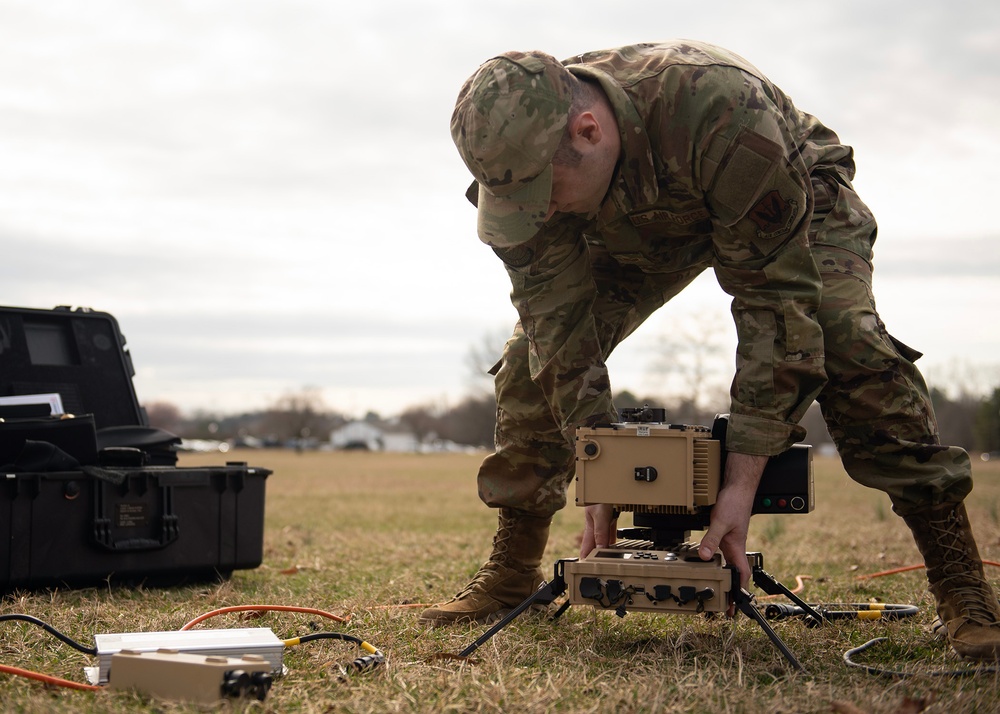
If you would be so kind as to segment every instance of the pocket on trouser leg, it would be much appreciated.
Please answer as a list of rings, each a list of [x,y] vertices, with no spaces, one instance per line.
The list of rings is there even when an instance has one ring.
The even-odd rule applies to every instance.
[[[897,424],[884,426],[864,425],[848,427],[830,426],[830,433],[838,447],[844,467],[853,480],[866,486],[883,491],[888,494],[897,513],[905,515],[938,503],[962,501],[972,489],[971,464],[967,453],[961,448],[903,438],[900,434],[907,432],[920,433],[926,431],[926,424],[919,422],[914,424]]]
[[[477,478],[479,494],[484,503],[493,507],[509,507],[540,516],[550,515],[566,504],[566,486],[572,477],[575,456],[555,422],[540,389],[530,378],[527,356],[527,339],[519,327],[506,346],[503,360],[496,371],[497,421],[495,433],[495,451],[482,462]]]
[[[869,264],[850,251],[826,246],[815,246],[824,286],[823,298],[818,318],[823,329],[828,383],[817,399],[848,474],[861,484],[887,492],[897,512],[906,513],[918,507],[950,500],[961,500],[971,489],[971,467],[964,449],[939,445],[937,422],[926,385],[914,362],[921,354],[890,336],[878,315],[871,290],[871,273]]]
[[[563,441],[561,444],[509,445],[488,456],[481,465],[477,480],[479,495],[483,502],[492,507],[510,507],[538,516],[548,516],[563,508],[567,500],[567,489],[573,475],[573,455]]]
[[[911,360],[920,355],[910,348],[901,349],[887,331],[877,312],[870,287],[871,273],[869,265],[848,250],[830,248],[815,251],[823,280],[823,296],[817,318],[824,332],[825,365],[828,381],[818,399],[828,422],[845,425],[893,423],[924,423],[929,432],[923,436],[936,436],[936,427],[925,383]]]

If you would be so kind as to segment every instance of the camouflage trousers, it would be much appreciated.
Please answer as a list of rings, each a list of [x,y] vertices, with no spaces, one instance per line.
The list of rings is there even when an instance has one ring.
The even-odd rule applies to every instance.
[[[961,501],[972,489],[971,464],[964,449],[940,445],[936,420],[926,384],[914,363],[920,354],[892,337],[877,314],[872,289],[871,251],[877,229],[872,215],[847,181],[831,173],[813,176],[815,207],[810,227],[810,239],[823,282],[822,302],[816,318],[823,329],[827,383],[817,400],[846,470],[857,483],[887,492],[897,513],[904,516],[937,503]],[[519,323],[505,346],[503,357],[494,372],[497,402],[496,451],[483,461],[478,474],[479,497],[490,507],[508,506],[539,515],[549,515],[564,507],[574,472],[574,448],[555,422],[542,391],[530,378],[528,338]],[[600,292],[593,309],[605,358],[653,312],[688,285],[709,263],[693,265],[689,270],[667,274],[638,272],[631,266],[620,266],[598,250],[591,250],[591,264]]]

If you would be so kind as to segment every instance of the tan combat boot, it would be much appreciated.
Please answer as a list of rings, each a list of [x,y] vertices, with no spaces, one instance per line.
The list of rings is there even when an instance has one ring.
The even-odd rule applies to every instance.
[[[976,659],[1000,659],[1000,605],[994,592],[984,575],[984,568],[971,529],[964,504],[946,503],[904,517],[926,564],[929,588],[936,600],[939,619],[946,629],[948,638],[956,652],[964,657]]]
[[[492,554],[468,585],[448,602],[430,607],[420,615],[420,620],[426,624],[439,625],[463,622],[476,622],[483,623],[499,619],[537,590],[543,579],[540,567],[542,557],[547,542],[551,517],[537,517],[509,508],[500,508],[497,533],[494,537]]]

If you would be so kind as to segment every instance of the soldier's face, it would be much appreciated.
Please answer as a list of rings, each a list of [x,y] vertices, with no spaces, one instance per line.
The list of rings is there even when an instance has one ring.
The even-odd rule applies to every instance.
[[[579,158],[570,165],[563,163],[553,163],[553,183],[547,220],[557,213],[573,213],[589,218],[595,216],[608,191],[620,154],[620,141],[616,124],[610,109],[606,108],[597,109],[598,113],[586,111],[571,119],[567,131],[572,138],[571,148]]]
[[[597,212],[608,190],[615,164],[608,167],[598,160],[589,161],[585,159],[577,167],[553,165],[553,184],[547,220],[557,213],[572,213],[592,218]]]

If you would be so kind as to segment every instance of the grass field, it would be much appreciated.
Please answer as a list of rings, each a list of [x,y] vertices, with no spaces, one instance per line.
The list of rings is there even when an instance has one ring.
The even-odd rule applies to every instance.
[[[324,630],[362,637],[387,655],[386,666],[370,673],[343,673],[342,666],[363,653],[352,643],[330,640],[308,642],[285,651],[286,676],[277,679],[265,702],[221,704],[224,711],[297,712],[825,712],[992,712],[1000,710],[1000,677],[988,672],[958,677],[939,673],[969,668],[928,631],[933,613],[922,570],[872,578],[863,576],[920,562],[909,534],[882,494],[852,484],[836,461],[816,459],[816,511],[807,515],[754,517],[749,548],[764,552],[766,569],[791,588],[802,575],[802,598],[811,603],[862,603],[871,601],[919,605],[916,617],[894,622],[843,620],[812,629],[793,619],[773,626],[808,672],[794,673],[757,624],[742,615],[734,619],[632,613],[623,618],[588,607],[572,607],[555,623],[537,614],[521,616],[464,662],[453,657],[487,629],[477,625],[426,630],[416,622],[420,606],[450,597],[468,580],[488,553],[496,517],[477,500],[474,476],[480,456],[250,451],[222,456],[183,455],[182,466],[240,460],[269,469],[264,558],[261,568],[237,572],[225,582],[170,588],[96,588],[7,594],[0,603],[0,614],[24,613],[41,619],[82,643],[91,644],[96,633],[178,629],[198,615],[226,606],[277,605],[315,608],[350,619],[341,623],[311,613],[224,614],[199,627],[269,627],[282,639]],[[146,700],[130,693],[74,691],[0,673],[0,707],[9,712],[199,712],[196,706]],[[82,668],[94,662],[36,628],[22,623],[0,622],[0,663],[83,683]],[[984,559],[1000,561],[1000,462],[975,462],[977,486],[968,504]],[[571,506],[557,515],[545,560],[576,556],[583,511]],[[911,673],[906,677],[880,677],[844,665],[843,653],[878,636],[888,639],[857,657],[867,664]],[[988,567],[987,573],[996,584],[1000,569]]]

